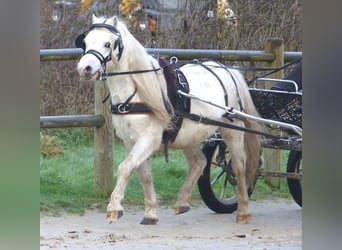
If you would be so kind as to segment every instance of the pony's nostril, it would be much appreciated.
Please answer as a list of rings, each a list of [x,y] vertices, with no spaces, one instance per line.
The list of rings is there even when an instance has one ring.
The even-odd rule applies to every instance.
[[[91,73],[92,69],[91,66],[87,66],[85,69],[86,74],[87,73]]]

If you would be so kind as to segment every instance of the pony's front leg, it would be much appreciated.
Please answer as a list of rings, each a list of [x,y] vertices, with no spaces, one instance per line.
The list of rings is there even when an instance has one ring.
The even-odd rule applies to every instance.
[[[110,224],[115,221],[123,215],[124,208],[122,207],[121,202],[124,197],[124,193],[127,186],[129,180],[134,170],[138,169],[140,178],[143,182],[145,193],[150,194],[155,196],[153,185],[151,174],[150,165],[148,159],[153,152],[157,149],[160,144],[161,137],[155,137],[151,136],[148,138],[140,138],[135,144],[126,159],[119,165],[118,170],[118,175],[116,185],[111,195],[110,201],[107,207],[107,219]],[[147,198],[148,202],[152,204],[154,203],[153,198]],[[157,221],[156,215],[154,214],[151,221]],[[156,206],[156,203],[151,207]]]
[[[175,214],[181,214],[186,212],[190,210],[190,203],[193,189],[198,179],[203,172],[206,165],[206,159],[198,145],[192,146],[194,147],[184,149],[184,153],[187,160],[189,170],[185,181],[179,193],[175,206]]]
[[[145,211],[144,217],[142,221],[140,223],[144,225],[153,225],[157,223],[158,219],[156,211],[157,207],[157,198],[153,183],[153,178],[151,170],[150,161],[148,158],[138,169],[139,177],[144,191]]]
[[[107,206],[107,220],[110,224],[111,223],[123,216],[123,213],[124,209],[121,204],[121,202],[124,197],[124,193],[129,180],[133,172],[133,171],[136,167],[132,164],[131,163],[131,157],[128,157],[119,165],[118,170],[118,175],[116,185],[111,195],[109,204]]]

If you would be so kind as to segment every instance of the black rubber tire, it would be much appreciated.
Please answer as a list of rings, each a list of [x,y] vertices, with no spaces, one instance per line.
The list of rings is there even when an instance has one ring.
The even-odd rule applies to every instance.
[[[290,151],[288,158],[287,168],[287,172],[290,173],[301,173],[301,168],[302,152],[300,151]],[[295,202],[301,207],[302,207],[302,190],[301,181],[296,179],[287,178],[287,182],[290,193]]]
[[[229,195],[226,197],[219,197],[219,195],[216,195],[213,189],[212,183],[211,183],[213,167],[213,157],[215,152],[218,148],[219,143],[217,142],[203,144],[202,152],[204,153],[207,160],[207,163],[202,175],[198,181],[198,186],[201,197],[203,201],[208,207],[208,208],[217,213],[232,213],[237,210],[237,198],[235,190],[233,194]],[[216,165],[215,171],[219,172],[219,180],[223,181],[228,179],[226,177],[236,178],[232,173],[232,171],[228,172],[225,170],[230,163],[230,159],[226,159],[226,163],[223,165]],[[236,185],[229,181],[227,182],[229,190],[227,191],[231,193]],[[253,190],[249,188],[248,193],[249,197],[251,195]],[[220,186],[216,187],[220,189]]]

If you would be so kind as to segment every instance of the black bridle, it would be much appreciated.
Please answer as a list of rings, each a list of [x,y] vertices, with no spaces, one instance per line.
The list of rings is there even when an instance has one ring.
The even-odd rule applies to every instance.
[[[122,55],[124,47],[120,32],[114,26],[107,24],[103,23],[99,23],[97,24],[92,24],[89,29],[89,30],[83,33],[78,36],[77,37],[75,41],[75,46],[79,48],[83,49],[83,55],[90,54],[95,56],[100,62],[103,72],[103,74],[106,70],[106,63],[110,61],[111,57],[112,51],[118,49],[118,53],[116,55],[118,61],[119,61]],[[87,51],[86,50],[86,45],[84,41],[84,39],[89,32],[96,28],[104,28],[109,30],[115,35],[119,38],[114,42],[113,47],[108,56],[104,57],[101,53],[95,50],[91,49]]]
[[[84,40],[84,39],[89,32],[95,28],[105,28],[109,30],[119,38],[114,42],[113,49],[115,51],[118,47],[118,52],[116,56],[118,61],[119,61],[122,55],[124,47],[120,32],[114,27],[114,26],[103,23],[98,23],[100,24],[92,24],[89,29],[89,30],[81,34],[76,38],[75,43],[76,47],[83,49],[83,55],[90,54],[94,56],[99,60],[101,65],[102,71],[99,77],[101,81],[106,79],[106,77],[121,75],[136,74],[151,72],[155,72],[163,69],[161,67],[157,68],[149,69],[145,70],[141,70],[122,72],[111,72],[107,73],[106,70],[106,63],[110,61],[112,52],[112,50],[107,57],[105,57],[99,52],[95,50],[91,49],[87,51],[86,50],[86,46]]]

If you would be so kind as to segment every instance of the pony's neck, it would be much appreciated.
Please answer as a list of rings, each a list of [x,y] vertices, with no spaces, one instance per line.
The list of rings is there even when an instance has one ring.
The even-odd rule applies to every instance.
[[[153,68],[152,57],[148,55],[144,48],[131,34],[126,31],[121,31],[123,35],[123,38],[125,46],[123,54],[119,62],[115,62],[109,63],[107,68],[108,72],[130,72],[138,70],[144,70]],[[113,104],[125,102],[130,95],[135,91],[137,87],[136,87],[133,79],[140,76],[137,74],[129,74],[125,75],[110,77],[106,80],[111,94]],[[141,100],[138,92],[133,96],[132,102],[140,102]]]
[[[112,101],[115,105],[120,102],[125,102],[134,91],[137,90],[137,92],[130,102],[140,102],[146,104],[150,109],[153,114],[153,118],[158,120],[160,125],[164,128],[169,127],[171,116],[165,108],[166,102],[168,107],[172,105],[168,103],[167,96],[166,84],[162,71],[157,72],[153,72],[123,75],[116,77],[112,77],[108,79],[108,84],[110,89]],[[114,71],[131,71],[156,69],[160,67],[158,62],[149,55],[148,54],[145,49],[132,35],[127,29],[124,28],[120,31],[124,46],[123,52],[121,58],[118,62],[111,63]]]
[[[152,56],[148,55],[144,47],[131,35],[130,36],[130,47],[128,52],[127,50],[128,56],[128,64],[130,68],[131,69],[135,70],[139,70],[152,69],[153,67],[152,60]]]

